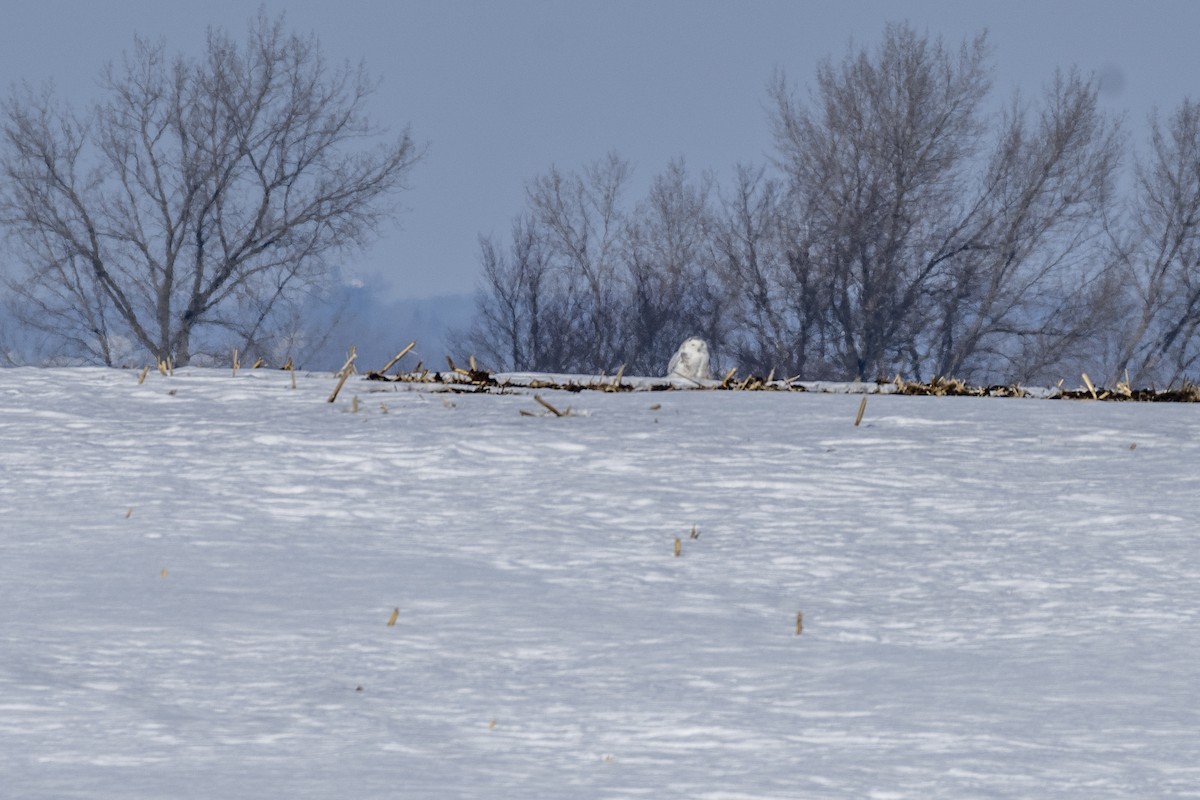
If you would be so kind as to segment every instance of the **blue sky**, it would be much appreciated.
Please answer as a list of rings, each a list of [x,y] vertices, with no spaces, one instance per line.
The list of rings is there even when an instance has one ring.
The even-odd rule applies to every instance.
[[[1200,3],[1175,0],[1140,3],[1092,1],[892,2],[707,1],[629,2],[366,0],[270,2],[262,4],[269,16],[284,10],[296,31],[317,33],[330,59],[361,61],[383,82],[371,108],[379,121],[397,129],[407,125],[430,149],[402,200],[408,211],[351,270],[400,298],[466,292],[476,287],[478,234],[504,233],[523,204],[525,182],[552,164],[573,170],[613,150],[634,162],[639,180],[646,181],[677,156],[695,170],[711,169],[720,180],[738,162],[761,162],[771,148],[764,88],[776,67],[804,86],[823,57],[841,58],[849,42],[873,44],[887,20],[905,20],[954,44],[986,27],[990,32],[998,98],[1017,88],[1035,94],[1057,67],[1075,66],[1112,77],[1104,100],[1112,111],[1127,113],[1134,140],[1144,136],[1146,115],[1156,106],[1169,112],[1186,96],[1200,97]],[[165,39],[172,50],[199,53],[207,25],[223,26],[239,36],[256,5],[224,0],[184,4],[142,0],[45,1],[7,6],[0,32],[0,83],[54,79],[61,95],[81,104],[96,93],[95,75],[102,64],[128,47],[135,32]]]

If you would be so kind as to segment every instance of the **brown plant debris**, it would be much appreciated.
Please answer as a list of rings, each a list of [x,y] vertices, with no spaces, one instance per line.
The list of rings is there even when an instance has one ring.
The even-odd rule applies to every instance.
[[[915,396],[959,396],[982,397],[1027,397],[1031,396],[1027,391],[1016,385],[969,386],[960,380],[935,377],[927,383],[909,382],[899,376],[894,380],[897,394]]]
[[[908,381],[898,375],[894,380],[869,383],[806,383],[795,377],[779,381],[752,375],[738,377],[736,369],[729,370],[720,380],[685,383],[668,378],[628,378],[620,368],[615,376],[579,376],[528,374],[495,374],[471,362],[471,368],[461,368],[448,356],[449,371],[432,371],[420,364],[412,371],[394,375],[372,372],[365,376],[367,380],[431,385],[454,393],[510,393],[525,390],[543,390],[571,392],[704,391],[844,392],[858,394],[895,394],[912,396],[996,397],[1151,402],[1200,402],[1200,386],[1187,382],[1176,388],[1160,390],[1154,388],[1132,389],[1126,379],[1113,388],[1096,386],[1066,389],[1062,382],[1050,389],[1029,389],[1016,384],[971,385],[959,379],[935,377],[926,382]]]

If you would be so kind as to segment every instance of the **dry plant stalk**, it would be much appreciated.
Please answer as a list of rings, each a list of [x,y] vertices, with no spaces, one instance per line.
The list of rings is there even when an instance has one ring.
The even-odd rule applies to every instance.
[[[857,412],[854,424],[856,427],[860,426],[862,420],[866,409],[868,399],[867,395],[864,395]]]
[[[393,627],[398,619],[399,610],[397,606],[393,611],[387,623],[387,627]]]
[[[451,372],[469,377],[471,373],[468,371],[456,366],[451,357],[447,354],[446,359]]]
[[[265,363],[263,357],[257,357],[251,369],[258,369],[262,367]]]
[[[294,367],[292,365],[290,359],[289,360],[288,367],[291,379],[291,389],[295,390],[297,387]]]
[[[682,540],[677,537],[674,540],[674,556],[679,557],[681,553],[682,545]]]
[[[232,351],[232,376],[236,377],[240,365],[238,353],[238,350],[235,346]]]
[[[722,389],[723,388],[728,388],[730,382],[736,373],[736,367],[729,370],[724,377],[720,385]]]
[[[416,342],[414,339],[381,370],[379,372],[380,375],[384,375],[397,363],[415,347]]]
[[[1090,393],[1093,399],[1098,399],[1097,393],[1095,388],[1087,373],[1082,373],[1082,378],[1084,382],[1086,387]]]
[[[139,375],[138,381],[138,385],[142,385],[150,369],[150,365],[146,365],[143,369]]]
[[[694,539],[698,539],[700,535],[697,525],[693,525],[690,533],[688,538]]]
[[[540,396],[541,395],[534,395],[534,400],[551,412],[555,417],[562,417],[569,414],[569,409],[565,412],[558,409]]]
[[[795,636],[801,636],[803,629],[803,612],[797,612],[796,619],[796,627]]]
[[[351,408],[352,413],[358,413],[359,409],[359,399],[356,394],[352,399]]]
[[[1126,369],[1124,373],[1124,381],[1117,383],[1116,388],[1118,392],[1127,397],[1132,397],[1133,392],[1129,380],[1128,370]]]
[[[339,373],[340,377],[338,382],[327,401],[329,403],[335,402],[336,398],[349,376],[354,362],[356,358],[356,348],[351,345],[349,358],[345,363]]]

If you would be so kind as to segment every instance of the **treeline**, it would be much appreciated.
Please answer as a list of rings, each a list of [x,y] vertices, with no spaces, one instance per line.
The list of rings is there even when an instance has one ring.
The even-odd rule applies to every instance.
[[[553,167],[528,183],[528,200],[507,236],[481,239],[482,287],[475,324],[457,342],[496,369],[571,372],[661,373],[679,341],[692,334],[706,338],[720,368],[816,379],[952,376],[979,383],[1049,383],[1080,373],[1163,386],[1197,374],[1200,342],[1200,107],[1187,99],[1164,121],[1152,120],[1148,146],[1135,158],[1118,121],[1099,108],[1097,83],[1074,70],[1053,75],[1037,97],[1015,96],[996,108],[991,87],[988,45],[982,35],[954,49],[901,23],[886,26],[880,45],[821,63],[809,92],[798,91],[781,73],[768,91],[775,150],[768,164],[740,166],[725,186],[676,162],[652,180],[644,197],[630,199],[631,165],[615,153],[577,172]]]

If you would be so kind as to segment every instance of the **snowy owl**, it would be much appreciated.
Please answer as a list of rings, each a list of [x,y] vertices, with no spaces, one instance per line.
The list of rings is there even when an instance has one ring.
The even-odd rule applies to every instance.
[[[711,378],[709,367],[709,353],[707,345],[703,339],[696,337],[691,337],[684,341],[670,360],[668,368],[668,377],[682,377],[697,380],[706,380]]]

